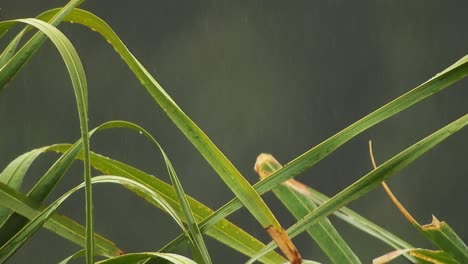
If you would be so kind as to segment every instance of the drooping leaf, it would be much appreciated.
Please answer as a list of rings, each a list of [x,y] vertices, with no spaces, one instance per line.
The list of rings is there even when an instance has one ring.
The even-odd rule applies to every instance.
[[[74,47],[65,35],[53,26],[38,19],[28,18],[30,19],[19,19],[11,21],[0,22],[0,29],[5,29],[18,22],[25,23],[38,29],[48,37],[53,42],[63,59],[71,79],[72,84],[75,94],[80,124],[81,137],[83,141],[84,163],[84,177],[86,185],[85,191],[86,209],[86,228],[87,232],[86,236],[87,244],[86,250],[87,254],[87,263],[93,263],[94,251],[94,233],[93,214],[91,178],[91,172],[89,162],[89,143],[87,110],[88,106],[86,77],[84,71],[81,61]],[[31,41],[36,45],[40,46],[43,35],[35,35],[31,40],[0,69],[0,88],[4,86],[3,82],[11,79],[24,62],[26,62],[34,52],[34,50],[24,56],[30,56],[25,59],[19,55]],[[63,11],[56,14],[60,16],[66,15]],[[68,4],[70,5],[77,1],[73,0]],[[17,69],[10,65],[18,65]],[[56,20],[56,16],[51,20]],[[73,6],[65,8],[73,8]]]

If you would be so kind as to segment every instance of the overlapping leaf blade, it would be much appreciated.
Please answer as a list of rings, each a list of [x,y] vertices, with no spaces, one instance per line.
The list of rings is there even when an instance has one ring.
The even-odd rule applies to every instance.
[[[71,195],[85,186],[85,182],[67,192],[37,215],[11,239],[0,248],[0,262],[6,261],[17,249],[23,245],[25,241],[37,231],[52,215],[63,202]],[[149,201],[156,204],[170,214],[183,230],[184,228],[182,221],[174,210],[166,201],[163,197],[153,190],[137,181],[120,176],[101,176],[92,178],[92,183],[114,183],[119,184],[127,188]],[[19,198],[21,194],[3,184],[0,184],[0,204],[13,210],[18,210],[18,207],[25,206]]]
[[[72,13],[67,16],[67,20],[82,24],[99,33],[112,45],[154,99],[183,133],[218,174],[226,184],[235,194],[262,226],[267,229],[275,240],[280,239],[285,241],[284,245],[281,249],[290,260],[294,261],[293,258],[300,258],[299,254],[290,240],[283,231],[283,229],[268,207],[258,194],[236,168],[224,155],[202,130],[187,116],[166,92],[162,87],[130,52],[109,26],[101,19],[89,12],[83,10],[75,9]],[[47,20],[55,11],[44,14],[40,18]]]
[[[346,204],[364,195],[380,184],[380,182],[390,177],[400,170],[404,168],[426,152],[454,133],[458,131],[468,124],[468,114],[467,114],[444,127],[408,148],[381,165],[327,201],[287,230],[288,234],[293,238],[305,230],[309,226],[313,224],[337,210]],[[251,261],[274,248],[274,244],[270,243],[251,260]]]
[[[87,243],[86,251],[87,259],[87,263],[92,263],[94,254],[94,235],[93,214],[91,178],[91,172],[89,162],[89,147],[88,124],[87,110],[88,106],[87,91],[87,84],[84,70],[79,57],[75,49],[69,40],[60,31],[50,24],[37,19],[29,18],[31,19],[18,19],[14,21],[10,21],[0,22],[0,29],[4,30],[16,23],[21,22],[33,26],[38,29],[43,33],[52,41],[63,58],[71,80],[75,94],[80,124],[81,137],[83,141],[84,157],[84,177],[86,186],[85,190],[86,204],[86,225],[87,233],[86,237]],[[44,37],[42,34],[37,34],[0,69],[0,89],[4,86],[6,81],[10,80],[35,51],[34,47],[38,48],[41,44]],[[56,16],[52,18],[52,22],[58,23],[66,14],[62,9]],[[73,6],[77,4],[77,1],[71,1],[64,10],[70,11]]]
[[[97,155],[93,155],[92,163],[94,167],[104,173],[111,174],[120,174],[137,180],[149,186],[171,201],[171,205],[181,209],[177,197],[173,189],[165,183],[149,175],[122,163]],[[237,227],[227,221],[223,221],[212,230],[214,231],[208,233],[224,243],[245,254],[250,255],[262,248],[262,244],[252,237]],[[71,159],[75,159],[82,147],[82,142],[80,140],[71,146],[59,145],[41,148],[30,152],[36,152],[34,158],[30,158],[27,162],[31,164],[36,156],[44,151],[57,151],[65,153],[54,164],[45,175],[51,175],[49,172],[58,171],[64,172],[65,169],[59,170],[59,167],[68,167],[71,163]],[[96,132],[108,129],[119,128],[131,129],[149,138],[153,143],[157,144],[153,137],[145,130],[141,127],[132,123],[124,121],[109,121],[90,131],[90,136]],[[189,202],[192,208],[196,208],[195,215],[196,219],[201,220],[211,213],[212,211],[190,197]],[[277,253],[266,256],[261,262],[270,263],[285,262]],[[52,185],[43,180],[44,176],[34,188],[41,192],[46,193],[44,189],[49,190]],[[63,228],[55,227],[61,232],[56,232],[70,240],[71,240]],[[79,243],[79,233],[72,235],[74,243]],[[56,183],[57,179],[52,177],[51,182]],[[59,173],[55,173],[55,177],[61,177]],[[60,225],[60,223],[55,222],[55,225]],[[82,158],[82,152],[79,157]],[[19,213],[24,214],[24,211]],[[29,213],[28,218],[31,218]]]
[[[119,175],[136,180],[157,192],[177,211],[182,214],[175,191],[171,186],[155,177],[126,164],[120,162],[91,152],[91,163],[93,168],[105,174],[114,174]],[[265,245],[238,227],[231,223],[226,219],[222,219],[208,230],[202,228],[202,231],[215,239],[240,252],[248,256],[251,256]],[[213,213],[213,211],[196,200],[190,197],[187,197],[191,207],[194,211],[195,216],[198,222]],[[284,263],[286,260],[274,252],[270,252],[258,260],[264,263]],[[70,145],[63,144],[55,145],[49,147],[48,151],[55,151],[63,153],[69,149]],[[83,158],[80,154],[79,158]]]

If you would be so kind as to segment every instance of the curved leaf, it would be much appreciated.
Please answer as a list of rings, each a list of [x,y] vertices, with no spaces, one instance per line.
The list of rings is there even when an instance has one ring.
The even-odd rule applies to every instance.
[[[87,245],[86,249],[87,255],[87,263],[92,263],[94,254],[94,239],[93,208],[92,201],[91,172],[89,162],[89,148],[88,123],[87,110],[88,106],[87,97],[87,83],[83,67],[76,51],[70,41],[57,29],[53,26],[38,19],[28,18],[30,19],[19,19],[11,21],[0,22],[0,28],[4,28],[12,25],[17,22],[21,22],[35,27],[41,31],[54,43],[62,57],[69,73],[75,94],[80,123],[81,137],[83,141],[84,157],[84,177],[86,185],[85,191],[86,209],[86,222],[87,236],[86,234]],[[5,75],[12,74],[7,71],[11,64],[22,59],[16,54],[7,64],[0,69],[0,82],[4,79]]]
[[[124,177],[138,181],[157,192],[181,215],[183,215],[176,193],[172,186],[154,176],[150,175],[131,166],[115,160],[91,152],[91,163],[94,169],[106,174],[120,175]],[[226,245],[248,256],[251,256],[265,245],[226,219],[222,219],[208,230],[205,230],[206,234]],[[195,218],[199,221],[205,218],[213,213],[213,211],[201,203],[189,196],[188,201],[193,209]],[[262,262],[267,263],[283,263],[286,261],[282,257],[275,252],[270,252],[258,260]],[[68,150],[71,145],[65,144],[59,144],[48,147],[48,151],[54,151],[62,153]],[[82,155],[77,158],[82,158]]]
[[[74,193],[85,186],[85,183],[83,183],[75,187],[60,197],[36,216],[22,229],[11,239],[0,248],[0,262],[4,262],[20,247],[24,244],[24,242],[38,230],[67,198]],[[92,178],[92,183],[115,183],[121,185],[143,197],[143,198],[157,204],[172,216],[181,227],[184,228],[182,223],[172,207],[156,192],[144,185],[134,180],[119,176],[109,176],[100,176]],[[0,204],[13,210],[25,205],[19,205],[23,202],[17,197],[22,197],[16,191],[3,184],[0,184]]]
[[[168,184],[154,177],[127,165],[92,153],[92,165],[98,170],[107,174],[117,174],[137,180],[150,187],[165,197],[176,210],[183,217],[176,193]],[[263,247],[264,245],[238,227],[224,219],[207,234],[244,254],[250,256]],[[64,166],[68,167],[71,163],[70,159],[75,159],[82,147],[80,140],[71,146],[67,145],[58,145],[46,147],[46,151],[57,151],[63,154],[46,173],[53,171],[59,171],[58,167]],[[65,222],[63,228],[61,221],[57,222],[53,216],[51,220],[53,224],[52,226],[48,221],[45,226],[49,228],[53,227],[53,231],[62,236],[76,243],[81,244],[81,231],[80,226],[72,228]],[[128,128],[147,136],[150,140],[154,140],[150,134],[138,125],[123,121],[109,121],[90,131],[90,136],[99,131],[114,128]],[[188,197],[191,208],[193,208],[196,219],[201,220],[213,212],[213,211],[192,198]],[[285,262],[278,254],[272,253],[261,259],[262,262],[269,263]],[[44,182],[45,175],[34,188],[39,190],[43,187],[49,190],[49,187],[45,186],[39,187],[40,183]],[[77,224],[63,216],[61,220],[68,220],[76,225]],[[31,151],[42,152],[42,148]],[[25,216],[31,219],[31,212]],[[53,179],[52,182],[57,182],[57,179]],[[18,213],[25,214],[24,210]],[[56,174],[55,177],[62,177]]]

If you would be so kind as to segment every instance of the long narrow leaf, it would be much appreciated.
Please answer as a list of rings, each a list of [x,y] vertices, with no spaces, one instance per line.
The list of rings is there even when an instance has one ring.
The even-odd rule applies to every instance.
[[[335,211],[333,214],[342,220],[364,232],[384,242],[388,245],[398,250],[401,249],[414,248],[413,246],[395,235],[374,223],[355,212],[350,209],[346,207],[342,207],[339,211]],[[324,203],[331,198],[321,193],[314,189],[307,187],[307,192],[306,197],[320,205]],[[414,258],[408,255],[405,255],[406,258],[415,264],[417,262]]]
[[[89,144],[87,108],[88,108],[87,97],[87,84],[84,70],[78,55],[75,49],[69,40],[57,29],[53,26],[40,20],[31,18],[29,19],[19,19],[12,21],[0,22],[0,27],[5,26],[9,26],[17,22],[21,22],[35,27],[41,31],[54,43],[62,57],[69,73],[75,94],[79,118],[80,124],[81,136],[83,141],[84,159],[84,178],[86,186],[85,190],[86,206],[86,213],[87,245],[86,249],[87,255],[87,263],[93,263],[94,253],[94,233],[93,214],[91,178],[91,172],[89,162]],[[4,76],[10,74],[7,70],[10,63],[20,59],[15,56],[4,67],[0,69],[0,76]]]
[[[337,210],[346,204],[364,195],[380,184],[380,182],[387,179],[410,164],[427,151],[434,147],[448,137],[461,129],[468,124],[468,114],[467,114],[439,130],[408,148],[392,158],[375,169],[336,195],[288,229],[287,231],[290,236],[294,237],[301,233],[309,226],[313,224]],[[267,252],[275,247],[274,243],[270,243],[253,258],[248,262],[250,263],[258,257]]]
[[[86,232],[84,227],[72,220],[62,215],[54,214],[44,225],[44,227],[74,243],[82,247],[86,247],[85,236]],[[0,206],[10,207],[4,203],[10,202],[13,210],[30,219],[35,218],[43,209],[34,201],[30,199],[23,194],[13,190],[14,189],[9,188],[9,195],[14,199],[13,203],[9,200],[0,200]],[[96,234],[95,235],[95,239],[96,243],[95,248],[97,254],[108,257],[120,255],[123,252],[110,241]]]
[[[41,148],[25,153],[18,157],[9,164],[7,166],[0,174],[0,182],[3,183],[16,190],[19,190],[23,181],[25,173],[29,168],[32,162],[39,154],[45,150],[45,148]],[[5,208],[0,208],[0,223],[4,223],[12,211]],[[0,234],[0,245],[7,241],[1,239],[2,236]]]
[[[211,263],[210,257],[196,220],[194,216],[191,208],[181,184],[169,158],[162,147],[150,133],[143,128],[135,124],[129,122],[121,121],[111,121],[104,124],[96,129],[99,130],[110,128],[115,128],[119,127],[131,129],[138,132],[148,138],[153,144],[157,146],[163,157],[167,169],[175,190],[180,205],[182,209],[183,215],[188,225],[187,237],[190,239],[203,259],[204,263]]]
[[[83,183],[72,189],[55,201],[40,213],[19,232],[11,239],[0,248],[0,263],[2,263],[8,259],[17,249],[23,245],[26,240],[36,232],[68,197],[86,185]],[[143,197],[157,204],[172,216],[175,221],[184,229],[183,223],[174,210],[165,200],[164,198],[154,191],[142,184],[134,180],[119,176],[101,176],[92,178],[92,183],[114,183],[119,184],[125,187]],[[0,184],[0,203],[4,206],[14,210],[18,207],[21,202],[16,198],[19,196],[16,191],[3,184]]]
[[[309,150],[265,180],[257,183],[253,187],[261,194],[269,191],[278,184],[287,180],[297,175],[302,171],[301,164],[306,163],[309,165],[303,167],[312,166],[355,136],[376,124],[392,116],[426,98],[442,90],[451,84],[467,76],[468,74],[468,55],[461,59],[449,67],[426,82],[394,100],[375,111]],[[234,198],[219,209],[215,213],[204,220],[201,224],[202,230],[205,230],[222,219],[235,212],[242,207],[242,203],[236,198]],[[391,239],[392,235],[382,229],[371,226],[367,229],[368,223],[361,227],[369,230],[366,232],[384,239],[395,248],[406,248],[403,241],[397,241],[400,239]],[[343,216],[343,219],[347,219],[351,222],[355,222],[352,218]],[[182,235],[172,242],[175,243],[181,241]]]
[[[91,163],[94,169],[106,174],[120,175],[127,178],[135,180],[157,192],[182,216],[181,210],[175,190],[168,184],[151,175],[145,173],[133,167],[115,160],[91,152]],[[241,229],[225,219],[223,219],[204,232],[208,235],[228,246],[248,256],[251,256],[265,245]],[[213,213],[213,211],[201,203],[189,196],[188,200],[194,211],[194,215],[198,221],[202,220]],[[286,260],[274,252],[270,252],[258,260],[264,263],[284,263]],[[54,151],[62,153],[69,149],[71,145],[62,144],[50,146],[47,151]],[[77,157],[82,159],[82,156]]]
[[[211,263],[211,259],[204,241],[197,222],[195,219],[194,215],[181,184],[175,171],[170,161],[164,151],[160,148],[165,160],[169,173],[172,182],[178,198],[180,204],[186,220],[189,227],[189,231],[193,241],[195,247],[197,251],[202,258],[204,263]]]
[[[81,139],[58,159],[47,171],[34,186],[28,194],[29,197],[38,203],[42,203],[52,191],[70,167],[76,156],[82,148],[82,141]],[[6,242],[27,223],[28,219],[16,213],[14,213],[8,217],[8,218],[0,228],[0,245]],[[46,147],[33,150],[27,153],[28,155],[23,154],[10,163],[7,167],[17,168],[14,175],[9,176],[14,177],[23,178],[25,175],[30,164],[41,154],[46,150]],[[21,166],[26,166],[22,170]]]
[[[424,99],[442,90],[451,84],[467,76],[468,74],[468,56],[465,56],[454,64],[424,83],[380,108],[339,132],[303,154],[286,165],[267,179],[259,182],[253,186],[259,194],[263,194],[269,191],[277,185],[297,175],[310,166],[312,166],[327,156],[339,147],[357,135],[376,124],[392,116]],[[203,221],[201,226],[202,230],[211,226],[222,219],[235,212],[242,207],[242,203],[236,198],[234,198],[219,209],[212,215]]]
[[[18,45],[25,32],[25,30],[22,30],[22,31],[15,36],[15,37],[5,49],[0,56],[0,68],[2,68],[7,62],[7,61],[11,59],[16,51]]]
[[[257,220],[267,231],[272,238],[279,243],[281,249],[291,262],[300,262],[300,256],[290,239],[288,238],[280,224],[256,191],[252,187],[236,168],[224,155],[202,130],[192,121],[172,99],[162,87],[130,52],[109,26],[101,19],[89,12],[76,9],[67,18],[67,20],[82,24],[99,33],[109,42],[124,60],[150,94],[176,125],[197,149],[228,186]],[[42,18],[47,20],[47,13]],[[53,15],[52,11],[49,15]]]
[[[299,158],[288,164],[281,170],[267,180],[258,184],[256,188],[261,194],[269,190],[279,183],[296,175],[307,168],[313,165],[353,137],[372,126],[420,101],[441,90],[464,77],[468,74],[468,57],[465,57],[458,62],[430,80],[372,113],[335,135],[316,147],[303,154]],[[237,200],[230,203],[222,209],[217,217],[212,217],[213,221],[224,217],[229,213],[238,209],[241,205]],[[70,21],[78,22],[87,14],[78,13],[82,11],[77,10],[66,18]],[[213,224],[208,221],[208,225]],[[104,36],[109,40],[109,37]]]
[[[95,168],[107,174],[117,174],[136,179],[157,191],[167,199],[171,201],[171,205],[175,207],[179,207],[176,194],[170,186],[152,176],[142,172],[122,163],[105,158],[101,156],[95,155],[92,161]],[[227,221],[222,221],[208,234],[225,244],[247,255],[251,255],[263,247],[263,244],[239,228]],[[80,140],[71,147],[60,145],[37,149],[30,152],[42,153],[45,149],[48,151],[54,150],[64,153],[54,164],[48,171],[46,175],[51,171],[58,171],[57,167],[64,166],[69,166],[71,157],[75,158],[82,147]],[[123,121],[109,121],[90,131],[90,136],[99,131],[116,128],[122,128],[131,129],[147,136],[150,140],[154,140],[150,134],[142,128],[134,124]],[[52,217],[53,225],[58,234],[80,245],[82,232],[80,228],[72,228],[65,222],[66,229],[63,229],[60,222],[56,222],[54,217]],[[190,208],[195,208],[194,212],[196,219],[201,220],[213,212],[200,203],[189,197]],[[266,263],[273,263],[284,262],[285,260],[275,253],[273,253],[260,260]],[[39,184],[47,181],[42,180],[33,189],[40,189]],[[34,158],[31,158],[27,163],[32,163]],[[45,227],[49,227],[50,222],[47,222]],[[24,214],[24,210],[18,213]],[[70,220],[64,217],[62,220]],[[51,181],[56,183],[56,179]],[[46,185],[45,189],[50,189]],[[24,224],[19,226],[19,230]],[[26,217],[31,218],[30,214]],[[64,230],[70,230],[65,233]]]

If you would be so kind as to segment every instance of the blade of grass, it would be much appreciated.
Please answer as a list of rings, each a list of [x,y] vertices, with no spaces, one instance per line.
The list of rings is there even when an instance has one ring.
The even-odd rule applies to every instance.
[[[426,98],[442,90],[451,84],[462,79],[468,75],[468,55],[461,59],[443,71],[424,83],[380,108],[339,132],[301,155],[286,165],[267,179],[259,182],[252,187],[261,195],[269,191],[277,185],[297,175],[307,168],[314,165],[345,143],[362,132],[376,124],[392,116]],[[234,198],[219,209],[201,223],[201,230],[208,228],[222,219],[241,208],[242,205],[238,198]],[[393,243],[394,248],[398,243],[395,241],[386,240],[387,243]],[[382,233],[383,230],[374,230],[373,233],[377,235]],[[391,234],[381,234],[385,237],[389,237]],[[369,231],[375,228],[372,227]]]
[[[174,190],[171,186],[155,177],[147,174],[137,169],[122,163],[96,154],[91,152],[91,164],[95,169],[107,174],[116,174],[133,179],[138,180],[159,193],[177,210],[181,210]],[[257,240],[241,229],[224,219],[205,232],[217,240],[231,247],[248,256],[254,253],[256,248],[261,248],[262,243]],[[188,198],[192,208],[194,208],[195,217],[199,220],[203,219],[210,215],[213,211],[189,196]],[[286,261],[274,252],[260,260],[266,263],[274,263],[282,262]],[[48,150],[63,152],[70,147],[66,145],[54,145]]]
[[[122,174],[141,181],[144,184],[156,190],[168,199],[170,199],[171,203],[174,207],[179,207],[176,195],[170,187],[166,183],[156,180],[153,176],[148,175],[129,166],[118,162],[112,163],[113,161],[97,155],[93,165],[104,173],[111,174]],[[244,254],[250,255],[262,248],[263,244],[239,228],[227,221],[224,221],[215,226],[214,230],[208,233],[209,235]],[[67,167],[71,164],[70,159],[75,157],[82,148],[81,139],[72,146],[68,147],[63,145],[46,147],[48,151],[55,150],[64,153],[54,164],[45,175],[52,171],[58,172],[57,167],[63,166]],[[96,132],[114,128],[125,128],[140,132],[151,140],[154,140],[151,135],[138,125],[123,121],[109,121],[90,131],[90,137]],[[195,208],[195,217],[200,220],[213,212],[203,205],[189,197],[189,201],[191,208]],[[76,243],[80,244],[80,232],[73,234],[74,228],[68,228],[73,235],[71,239],[68,233],[63,231],[64,229],[59,226],[55,228],[59,231],[58,234]],[[284,262],[285,260],[275,253],[269,255],[260,261],[267,263],[273,263]],[[54,184],[46,184],[45,180],[46,176],[43,177],[33,189],[38,189],[45,188],[49,190],[49,186]],[[37,149],[30,152],[43,152],[45,149]],[[56,183],[57,179],[52,178],[52,182]],[[45,186],[39,187],[43,182]],[[46,193],[43,189],[40,193]],[[101,165],[100,160],[105,162]],[[53,222],[58,226],[60,223]],[[61,177],[56,174],[55,177]],[[21,225],[17,231],[24,225]],[[30,159],[29,163],[33,163]],[[24,211],[20,213],[24,214]]]
[[[7,62],[9,60],[12,58],[16,50],[19,43],[25,32],[25,30],[23,30],[19,33],[15,36],[15,37],[5,49],[0,56],[0,68],[2,68]]]
[[[410,164],[427,151],[435,146],[454,133],[458,131],[468,124],[468,114],[458,119],[418,142],[400,153],[381,165],[376,169],[372,171],[336,195],[292,226],[287,231],[291,237],[295,237],[303,231],[309,226],[313,224],[337,210],[346,204],[364,195],[379,185],[381,181],[387,179]],[[247,263],[254,261],[257,257],[274,248],[274,244],[270,243]]]
[[[112,128],[128,128],[140,133],[149,139],[158,148],[162,155],[169,175],[173,184],[180,205],[185,219],[188,225],[188,231],[187,236],[200,254],[203,259],[204,263],[211,263],[211,260],[197,223],[194,216],[191,208],[181,184],[169,158],[162,147],[152,135],[142,127],[130,122],[122,121],[110,121],[97,128],[97,130]]]
[[[195,247],[202,259],[204,263],[211,263],[211,259],[207,249],[198,225],[196,221],[184,191],[176,173],[170,161],[167,156],[163,151],[162,148],[160,148],[165,160],[168,171],[173,185],[186,220],[188,224],[191,237]]]
[[[133,167],[118,161],[91,152],[91,163],[94,169],[106,174],[120,175],[127,178],[135,180],[157,192],[166,199],[173,208],[182,215],[181,209],[178,200],[177,196],[173,188],[168,184],[151,175],[145,173]],[[208,230],[203,230],[208,235],[226,245],[248,256],[252,255],[265,245],[241,229],[225,219],[223,219],[214,225]],[[213,213],[213,211],[201,203],[189,196],[187,196],[189,202],[194,211],[194,215],[198,221],[205,218]],[[284,263],[286,260],[275,252],[271,252],[259,260],[264,263]],[[46,151],[55,151],[61,153],[67,151],[71,146],[67,144],[51,145]],[[81,153],[78,158],[82,159]]]
[[[96,264],[117,264],[138,263],[146,259],[151,258],[155,258],[161,259],[161,258],[176,264],[197,264],[197,263],[183,256],[175,254],[167,253],[147,252],[142,253],[135,253],[127,254],[113,258],[97,262]]]
[[[82,147],[81,142],[83,141],[79,140],[51,166],[35,185],[28,194],[28,197],[32,199],[39,204],[42,203],[53,190],[58,183],[71,166],[76,156]],[[31,163],[41,154],[45,151],[47,147],[36,149],[26,153],[29,155],[23,154],[17,158],[6,167],[14,168],[16,173],[8,172],[11,173],[11,177],[20,178],[22,179],[25,175]],[[12,213],[0,228],[0,245],[3,244],[14,236],[14,234],[26,225],[28,219],[17,213]],[[91,137],[92,132],[91,130],[90,135]],[[4,172],[8,173],[6,169]]]
[[[11,21],[0,22],[0,25],[9,26],[17,22],[21,22],[33,26],[43,32],[54,43],[63,59],[69,73],[75,94],[79,118],[80,124],[81,136],[83,141],[84,159],[84,177],[86,185],[85,191],[86,209],[86,213],[87,245],[86,249],[87,255],[87,263],[94,263],[94,232],[93,215],[91,177],[91,172],[89,162],[89,145],[87,107],[88,107],[87,98],[87,83],[83,67],[76,51],[70,41],[57,29],[53,26],[37,19],[29,18],[31,19],[19,19]],[[4,67],[0,69],[0,76],[12,74],[7,72],[8,66],[12,61],[16,61],[17,53]],[[2,78],[0,77],[0,84]]]
[[[82,147],[82,141],[79,140],[57,160],[33,188],[29,193],[28,196],[37,202],[42,203],[74,161],[78,153]],[[152,135],[140,126],[124,121],[110,121],[99,126],[90,132],[90,137],[95,132],[107,129],[116,128],[127,128],[139,132],[144,135],[158,147],[164,157],[169,172],[173,178],[175,172],[167,156],[162,148]],[[19,167],[23,164],[27,165],[25,169],[14,170],[10,174],[18,178],[22,179],[30,165],[38,155],[44,152],[45,148],[41,148],[32,151],[17,158],[9,165],[5,171],[5,175],[14,168]],[[0,245],[7,241],[27,223],[27,218],[17,214],[10,217],[0,230]],[[205,251],[204,255],[208,260],[206,247],[203,249],[204,244],[202,240],[201,235],[195,222],[189,222],[189,227],[193,229],[196,227],[198,231],[198,243],[197,249],[201,251]],[[191,230],[192,235],[188,238],[197,237],[196,231]],[[18,170],[21,173],[13,173]]]
[[[333,214],[342,220],[364,232],[384,242],[395,249],[399,249],[414,248],[413,246],[395,235],[346,207],[343,207],[333,213]],[[309,199],[315,202],[320,206],[331,198],[327,196],[308,186],[307,189],[303,194]],[[408,260],[414,263],[418,262],[416,259],[408,255],[404,255]]]
[[[17,249],[23,245],[25,241],[35,233],[48,219],[65,200],[87,184],[83,183],[73,188],[55,201],[35,217],[11,239],[0,248],[0,263],[2,263],[8,259]],[[92,183],[115,183],[123,186],[147,200],[150,200],[172,216],[178,225],[185,231],[185,228],[182,221],[172,207],[156,192],[145,186],[137,181],[120,176],[116,176],[106,175],[92,178]],[[3,184],[0,184],[0,202],[2,206],[15,210],[19,205],[17,204],[22,202],[17,199],[18,195],[16,191]]]
[[[109,26],[103,20],[89,12],[75,9],[74,14],[79,14],[73,22],[80,23],[101,34],[114,48],[120,55],[137,77],[153,98],[160,106],[181,131],[198,150],[211,166],[215,170],[225,183],[248,209],[254,217],[278,244],[280,248],[290,261],[296,263],[300,262],[300,256],[294,245],[284,232],[282,227],[273,214],[258,194],[236,168],[207,136],[182,110],[173,100],[162,87],[130,52]]]
[[[61,215],[55,214],[44,224],[44,227],[74,243],[83,247],[86,247],[86,243],[85,239],[86,233],[85,228],[71,219]],[[13,210],[30,219],[35,218],[44,208],[39,206],[36,202],[27,197],[23,194],[13,190],[14,189],[8,188],[11,190],[9,194],[14,198]],[[96,244],[95,249],[96,253],[103,256],[110,257],[119,255],[123,252],[110,241],[96,234],[95,235]],[[9,202],[6,200],[0,200],[0,206],[4,206],[4,203]]]
[[[362,263],[359,259],[327,218],[326,218],[307,228],[307,231],[333,263]],[[317,205],[303,194],[306,187],[301,185],[301,189],[297,189],[300,183],[291,179],[273,189],[273,192],[294,216],[298,220],[302,218],[317,208]],[[254,168],[262,180],[268,177],[276,171],[283,167],[272,155],[263,153],[258,156]]]

